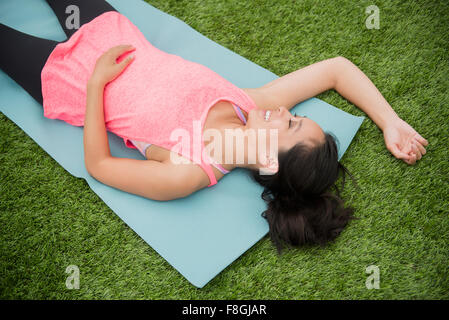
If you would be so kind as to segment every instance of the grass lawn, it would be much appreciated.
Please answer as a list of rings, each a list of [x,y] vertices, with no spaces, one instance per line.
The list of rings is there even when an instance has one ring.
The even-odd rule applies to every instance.
[[[449,110],[449,33],[448,29],[449,5],[448,1],[289,1],[193,0],[185,1],[147,0],[151,5],[180,19],[209,38],[280,76],[321,60],[341,55],[351,60],[370,77],[397,113],[429,141],[426,155],[413,167],[394,158],[385,147],[382,132],[367,118],[341,161],[356,176],[361,192],[348,182],[343,195],[345,200],[355,208],[358,220],[353,221],[336,241],[324,249],[314,247],[287,251],[280,257],[267,236],[260,241],[200,290],[195,288],[136,234],[90,189],[85,181],[72,176],[9,119],[0,113],[0,299],[325,299],[449,299],[449,182]],[[365,114],[332,90],[317,97],[356,116]],[[80,270],[80,290],[68,290],[65,285],[68,265],[77,265]],[[375,3],[380,9],[380,29],[367,29],[365,8]],[[380,289],[366,289],[366,267],[376,265],[380,271]]]

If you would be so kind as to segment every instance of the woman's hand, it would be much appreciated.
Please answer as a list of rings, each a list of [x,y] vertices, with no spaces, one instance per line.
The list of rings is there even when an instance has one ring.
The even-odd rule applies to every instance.
[[[134,56],[129,56],[118,63],[117,64],[117,59],[122,55],[127,52],[133,51],[136,49],[131,45],[119,45],[109,49],[98,58],[93,72],[91,76],[89,81],[97,84],[104,85],[112,81],[119,76],[124,69],[134,60]]]
[[[429,142],[420,135],[407,123],[398,117],[397,118],[389,122],[385,127],[383,131],[386,147],[396,158],[401,159],[408,164],[411,165],[415,164],[418,159],[419,161],[426,152],[425,147]]]

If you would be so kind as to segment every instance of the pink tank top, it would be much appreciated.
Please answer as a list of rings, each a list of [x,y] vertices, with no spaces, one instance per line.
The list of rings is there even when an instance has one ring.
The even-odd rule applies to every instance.
[[[65,42],[58,44],[50,55],[41,73],[44,114],[47,118],[62,120],[74,126],[83,126],[84,122],[87,82],[95,66],[97,58],[111,47],[122,44],[132,44],[136,49],[132,54],[136,57],[120,76],[106,86],[104,92],[104,113],[106,129],[123,138],[125,145],[130,148],[136,148],[130,140],[134,140],[157,145],[176,152],[201,166],[210,179],[209,187],[217,183],[208,157],[204,155],[203,127],[210,108],[222,100],[231,102],[247,112],[257,107],[253,100],[242,90],[212,70],[200,64],[186,60],[179,56],[162,51],[152,45],[131,21],[118,12],[113,11],[102,14],[80,28]],[[181,135],[184,140],[180,149]]]
[[[132,140],[128,140],[132,142],[135,147],[139,150],[144,157],[146,157],[146,151],[151,145],[151,143],[147,143],[142,141]],[[240,107],[239,107],[234,104],[232,104],[237,115],[243,123],[244,125],[247,122],[245,117]],[[211,164],[217,168],[218,170],[224,174],[231,172],[226,169],[219,163],[210,158]]]

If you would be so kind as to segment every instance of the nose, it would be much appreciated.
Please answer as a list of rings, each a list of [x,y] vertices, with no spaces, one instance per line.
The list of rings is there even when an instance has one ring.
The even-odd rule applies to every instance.
[[[280,116],[282,116],[286,113],[284,112],[288,112],[288,111],[284,106],[280,106],[282,107],[279,107],[279,112]]]

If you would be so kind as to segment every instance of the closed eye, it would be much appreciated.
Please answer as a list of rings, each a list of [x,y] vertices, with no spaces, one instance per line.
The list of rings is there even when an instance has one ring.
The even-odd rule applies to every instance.
[[[290,129],[291,125],[291,117],[289,120],[289,126],[288,126]],[[295,112],[294,117],[296,117],[296,113]]]
[[[303,122],[302,118],[301,120],[297,121],[296,120],[297,124],[294,130],[292,131],[296,132],[299,131],[303,123]],[[291,126],[291,121],[292,121],[290,118],[289,123],[289,130]],[[296,117],[296,113],[294,116]]]

